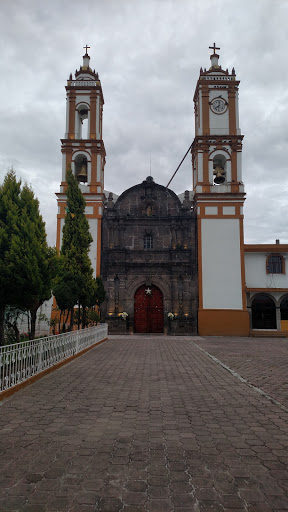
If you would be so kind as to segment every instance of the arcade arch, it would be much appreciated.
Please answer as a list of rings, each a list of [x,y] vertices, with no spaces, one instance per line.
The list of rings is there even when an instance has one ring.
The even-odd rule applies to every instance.
[[[265,293],[258,293],[253,297],[251,306],[252,314],[252,329],[276,329],[276,306],[274,301],[272,297]]]

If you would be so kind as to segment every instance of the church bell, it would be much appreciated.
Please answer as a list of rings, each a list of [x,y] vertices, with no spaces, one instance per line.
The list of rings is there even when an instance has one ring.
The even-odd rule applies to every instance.
[[[225,181],[225,172],[222,166],[217,165],[214,170],[213,172],[214,176],[215,174],[214,183],[220,185],[218,184],[223,184]]]
[[[87,168],[87,162],[84,158],[81,164],[80,170],[77,176],[78,181],[81,182],[87,182],[88,175]]]

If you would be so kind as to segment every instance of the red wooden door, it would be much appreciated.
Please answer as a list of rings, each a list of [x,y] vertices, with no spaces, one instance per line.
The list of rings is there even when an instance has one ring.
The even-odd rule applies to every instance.
[[[156,286],[147,286],[143,285],[136,291],[134,299],[134,332],[143,333],[162,333],[164,328],[163,307],[163,296],[161,291]]]

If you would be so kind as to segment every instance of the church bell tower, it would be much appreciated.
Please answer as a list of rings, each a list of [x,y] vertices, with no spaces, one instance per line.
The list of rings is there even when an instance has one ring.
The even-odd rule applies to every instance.
[[[62,232],[66,211],[66,171],[70,167],[78,182],[86,202],[86,216],[88,220],[93,241],[90,247],[90,256],[94,277],[100,275],[101,237],[101,227],[104,193],[104,170],[106,153],[102,135],[102,118],[104,99],[100,80],[98,74],[90,68],[90,57],[87,52],[88,48],[86,44],[82,67],[77,71],[76,69],[74,79],[71,73],[66,86],[66,129],[65,138],[61,140],[62,162],[62,181],[60,187],[60,192],[56,194],[58,206],[57,225],[57,235],[56,246],[60,251],[62,239]]]
[[[199,295],[198,328],[199,335],[249,335],[249,318],[246,306],[243,227],[243,207],[245,196],[241,165],[242,141],[243,137],[239,128],[238,93],[239,82],[236,78],[234,67],[231,72],[222,70],[218,62],[220,57],[216,52],[219,48],[213,43],[210,69],[201,69],[194,96],[195,114],[195,138],[192,145],[193,185],[197,215]]]

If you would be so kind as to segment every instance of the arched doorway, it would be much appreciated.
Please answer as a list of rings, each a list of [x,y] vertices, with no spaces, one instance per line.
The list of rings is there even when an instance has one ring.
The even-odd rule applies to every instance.
[[[162,333],[164,330],[163,305],[163,293],[155,286],[149,286],[143,285],[137,289],[134,298],[134,333]]]
[[[276,307],[274,302],[271,297],[265,294],[257,294],[252,302],[252,328],[259,329],[276,329]]]
[[[288,295],[287,295],[281,300],[280,307],[281,317],[281,321],[288,321]]]

